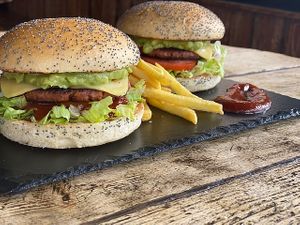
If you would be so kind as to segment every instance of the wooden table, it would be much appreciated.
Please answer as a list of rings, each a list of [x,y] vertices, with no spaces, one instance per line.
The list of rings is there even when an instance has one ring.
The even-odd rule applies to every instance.
[[[255,223],[266,224],[300,224],[300,119],[292,119],[215,140],[207,141],[178,149],[151,157],[80,176],[73,179],[37,188],[22,194],[0,198],[0,224],[97,224],[101,223],[110,224],[221,224],[251,224]],[[300,59],[273,53],[241,48],[228,47],[229,52],[226,63],[226,77],[238,81],[251,82],[261,87],[300,99]]]

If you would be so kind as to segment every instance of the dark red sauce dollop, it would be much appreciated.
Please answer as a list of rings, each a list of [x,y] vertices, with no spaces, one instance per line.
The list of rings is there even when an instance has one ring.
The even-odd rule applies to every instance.
[[[230,112],[244,114],[249,114],[262,113],[268,110],[271,106],[271,101],[265,92],[265,91],[251,84],[247,83],[241,83],[239,84],[235,84],[227,90],[224,96],[218,96],[215,101],[223,105],[223,110],[226,112]]]

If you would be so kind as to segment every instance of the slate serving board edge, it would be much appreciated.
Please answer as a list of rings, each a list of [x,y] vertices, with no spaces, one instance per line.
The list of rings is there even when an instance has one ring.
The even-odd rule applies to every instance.
[[[273,115],[258,118],[249,120],[245,120],[238,123],[227,126],[218,127],[209,131],[205,133],[200,133],[196,135],[182,138],[178,139],[169,140],[160,144],[149,147],[144,147],[134,151],[130,154],[121,156],[112,160],[107,160],[101,163],[96,164],[92,165],[90,164],[77,166],[63,172],[55,173],[50,176],[34,179],[29,182],[22,183],[17,186],[13,188],[8,192],[1,193],[1,195],[10,195],[14,194],[21,193],[29,189],[50,183],[57,182],[87,173],[102,169],[111,167],[115,165],[132,161],[138,159],[147,157],[152,156],[159,153],[193,144],[196,143],[217,138],[223,137],[230,134],[233,134],[257,127],[258,126],[274,123],[283,120],[300,116],[300,108],[295,108],[285,111],[281,111]],[[9,186],[10,181],[4,179],[0,182],[6,182]]]

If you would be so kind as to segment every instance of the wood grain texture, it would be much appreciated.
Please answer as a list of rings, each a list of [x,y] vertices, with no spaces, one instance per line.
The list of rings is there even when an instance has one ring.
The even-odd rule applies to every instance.
[[[182,196],[178,199],[173,199],[162,202],[157,205],[142,208],[134,212],[107,221],[99,219],[94,222],[105,222],[102,224],[199,224],[300,224],[300,171],[299,160],[286,166],[278,167],[273,169],[259,174],[232,181],[227,184],[211,189],[210,188],[197,194],[190,196]]]
[[[285,33],[286,31],[287,35],[284,40],[284,46],[285,52],[287,52],[291,55],[297,56],[300,57],[300,44],[299,39],[294,38],[295,34],[296,34],[298,38],[300,35],[300,21],[296,22],[293,22],[289,23],[290,21],[287,22],[287,27]],[[291,21],[293,21],[292,19]]]
[[[300,156],[300,120],[290,120],[285,122],[263,127],[236,135],[212,141],[204,142],[145,159],[85,175],[60,183],[37,188],[32,191],[14,196],[0,198],[0,217],[4,224],[14,221],[21,221],[27,224],[34,224],[35,219],[40,219],[50,223],[57,224],[65,223],[70,224],[76,224],[80,222],[86,222],[112,215],[122,210],[162,197],[186,191],[194,187],[203,185],[253,170],[285,159]]]
[[[104,1],[95,0],[91,0],[91,6],[90,17],[96,18],[99,19],[104,22],[113,25],[117,24],[116,23],[116,19],[117,10],[116,12],[118,1],[116,0],[111,0],[107,1],[103,0]]]
[[[283,40],[284,36],[281,34],[284,34],[284,27],[285,23],[284,19],[280,18],[274,18],[274,16],[260,15],[256,15],[254,19],[254,27],[253,36],[256,38],[253,38],[252,45],[250,45],[254,48],[263,50],[267,50],[275,52],[279,52],[283,45]]]
[[[291,68],[300,67],[300,58],[291,57],[280,54],[252,49],[243,48],[239,48],[226,46],[228,50],[228,53],[225,60],[225,77],[231,77],[237,75],[243,75],[253,73],[258,73],[268,71],[282,70],[284,69]]]

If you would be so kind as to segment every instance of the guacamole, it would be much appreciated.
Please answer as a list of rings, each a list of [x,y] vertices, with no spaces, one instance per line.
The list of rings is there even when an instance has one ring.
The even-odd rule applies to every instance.
[[[131,71],[130,67],[118,70],[109,72],[95,73],[63,73],[41,74],[34,74],[14,73],[4,72],[3,77],[10,80],[14,80],[18,83],[26,83],[38,87],[45,89],[52,87],[66,88],[80,86],[82,87],[87,86],[94,86],[108,83],[113,80],[120,80],[128,76]]]
[[[137,37],[132,37],[132,39],[136,42],[138,46],[142,46],[143,53],[148,54],[152,52],[154,50],[160,48],[174,48],[186,50],[191,51],[196,51],[200,49],[204,49],[211,46],[212,44],[208,41],[185,41],[165,40],[150,39]]]

